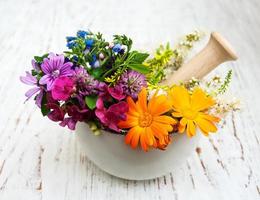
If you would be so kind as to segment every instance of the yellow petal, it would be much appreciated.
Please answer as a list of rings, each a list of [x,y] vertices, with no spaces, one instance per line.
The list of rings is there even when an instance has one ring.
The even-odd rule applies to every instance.
[[[169,94],[170,100],[172,105],[174,109],[174,110],[185,109],[190,108],[190,96],[187,89],[182,86],[175,86],[170,90]]]
[[[209,121],[215,122],[219,122],[220,120],[220,118],[216,117],[215,116],[203,113],[199,113],[199,115],[200,117],[205,119]]]
[[[193,92],[191,96],[191,106],[193,110],[195,110],[199,111],[204,110],[214,105],[215,103],[215,102],[212,97],[206,95],[206,94],[202,89],[198,88],[196,88]]]
[[[197,125],[198,125],[200,129],[207,133],[212,132],[216,132],[217,130],[217,128],[212,122],[202,118],[198,118],[195,120]]]

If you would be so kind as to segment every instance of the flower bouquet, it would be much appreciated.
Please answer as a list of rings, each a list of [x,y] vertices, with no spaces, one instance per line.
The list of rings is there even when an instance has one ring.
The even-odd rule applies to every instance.
[[[237,109],[237,101],[223,101],[222,97],[229,85],[233,73],[230,69],[223,81],[218,75],[209,80],[200,79],[222,62],[236,59],[236,55],[225,40],[217,33],[213,33],[207,46],[196,56],[189,63],[183,64],[185,57],[196,41],[200,40],[201,34],[197,32],[186,35],[181,42],[172,49],[169,44],[158,48],[154,56],[150,56],[147,52],[142,52],[132,49],[132,40],[124,35],[115,35],[112,42],[107,42],[100,33],[93,33],[89,31],[78,31],[76,35],[67,37],[67,50],[61,54],[53,53],[48,53],[41,56],[35,56],[32,62],[33,69],[20,78],[23,83],[33,86],[26,94],[27,100],[33,97],[43,116],[47,116],[51,120],[59,123],[59,125],[77,131],[79,140],[90,159],[101,168],[112,174],[123,178],[134,179],[142,179],[153,178],[167,173],[184,160],[195,146],[197,140],[192,138],[199,132],[206,136],[217,131],[217,125],[226,113]],[[186,132],[187,136],[180,134]]]

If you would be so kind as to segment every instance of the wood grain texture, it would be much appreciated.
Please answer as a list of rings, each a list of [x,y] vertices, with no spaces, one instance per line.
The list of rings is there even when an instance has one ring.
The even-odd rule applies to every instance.
[[[22,199],[29,200],[44,200],[123,199],[190,199],[194,200],[219,199],[225,200],[234,199],[242,199],[249,200],[260,199],[260,121],[260,96],[259,92],[260,82],[260,20],[259,16],[260,4],[259,0],[234,0],[228,1],[222,0],[208,1],[204,0],[190,1],[186,0],[180,1],[166,0],[162,1],[150,0],[120,0],[71,1],[31,0],[0,0],[0,110],[0,200]],[[174,171],[168,175],[154,180],[137,182],[118,179],[109,175],[95,167],[87,158],[79,147],[75,139],[74,134],[43,118],[33,102],[23,104],[24,98],[24,92],[29,88],[19,83],[19,76],[30,68],[30,60],[32,56],[50,51],[60,52],[64,47],[64,36],[73,34],[80,28],[89,28],[95,31],[102,31],[108,38],[117,33],[125,33],[134,39],[136,48],[143,49],[153,49],[161,43],[169,41],[173,44],[180,36],[197,28],[210,31],[216,30],[221,33],[231,42],[238,53],[240,59],[234,63],[227,63],[213,73],[223,73],[229,68],[234,68],[234,77],[230,91],[243,100],[243,111],[238,114],[231,114],[227,118],[225,127],[217,134],[207,138],[203,138],[193,154],[179,170]]]

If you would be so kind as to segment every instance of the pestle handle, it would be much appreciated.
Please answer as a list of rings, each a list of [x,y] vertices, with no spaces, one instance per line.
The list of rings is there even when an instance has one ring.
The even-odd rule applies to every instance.
[[[163,81],[162,84],[171,86],[171,85],[180,83],[181,82],[190,80],[193,77],[199,79],[205,76],[206,75],[219,65],[224,62],[237,59],[237,55],[236,54],[227,40],[222,37],[219,33],[215,32],[213,32],[207,45],[194,57],[187,63],[185,64],[178,70],[167,78],[167,80]]]

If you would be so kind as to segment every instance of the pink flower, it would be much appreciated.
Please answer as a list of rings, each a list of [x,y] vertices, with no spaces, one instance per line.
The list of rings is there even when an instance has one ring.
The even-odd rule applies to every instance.
[[[95,112],[96,116],[99,118],[103,125],[117,132],[118,132],[122,131],[118,128],[117,124],[118,124],[120,120],[126,120],[126,114],[125,114],[128,110],[128,105],[127,103],[122,101],[116,104],[111,105],[108,109],[105,108],[101,97],[97,101],[96,106],[97,108]]]
[[[74,83],[73,79],[68,77],[62,76],[64,77],[58,77],[54,82],[52,90],[52,95],[53,99],[57,100],[61,100],[66,101],[70,96],[73,92],[75,90]]]
[[[114,98],[118,100],[121,100],[125,98],[126,96],[126,95],[122,93],[124,92],[122,87],[118,85],[117,85],[113,87],[109,87],[108,90],[109,94]]]

